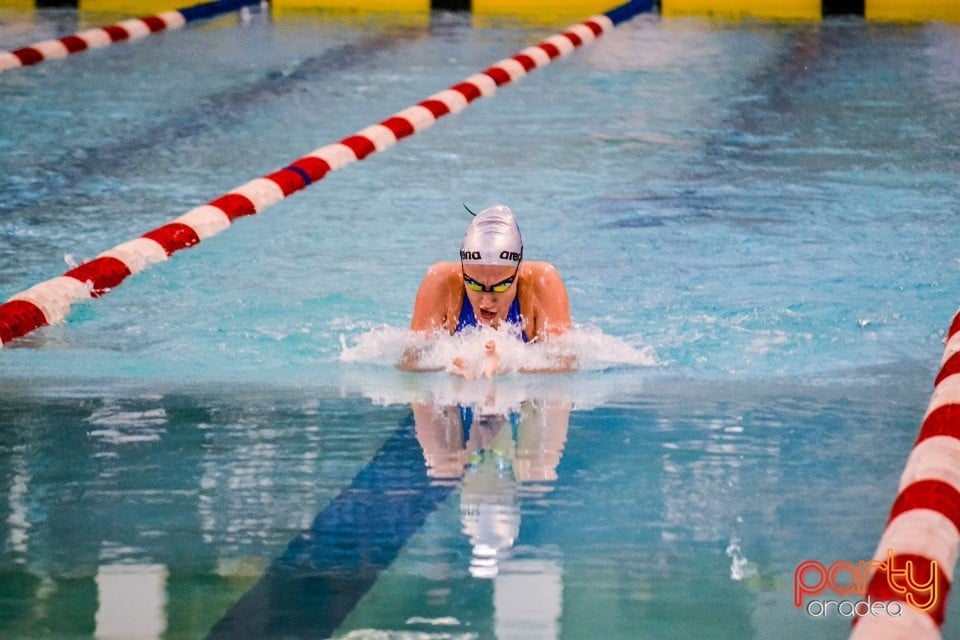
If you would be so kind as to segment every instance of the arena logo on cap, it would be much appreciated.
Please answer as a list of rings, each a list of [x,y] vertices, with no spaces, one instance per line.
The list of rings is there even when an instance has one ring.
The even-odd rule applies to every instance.
[[[817,560],[808,560],[800,563],[794,573],[794,605],[798,608],[803,608],[813,617],[827,617],[832,610],[844,617],[885,616],[899,617],[903,615],[903,602],[918,612],[928,612],[937,606],[939,600],[938,565],[936,561],[920,562],[909,560],[897,563],[893,549],[889,549],[885,560],[861,561],[857,563],[840,559],[827,566]],[[829,600],[816,597],[830,591],[839,596],[866,595],[869,582],[874,572],[882,572],[892,593],[902,596],[902,600],[874,601],[868,596],[856,602],[848,600]],[[807,596],[812,598],[804,603]]]

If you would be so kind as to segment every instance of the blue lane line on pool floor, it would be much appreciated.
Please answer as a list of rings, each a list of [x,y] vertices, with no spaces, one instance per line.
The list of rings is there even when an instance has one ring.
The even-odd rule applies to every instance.
[[[387,440],[366,467],[357,474],[351,484],[317,515],[309,529],[290,542],[284,553],[271,564],[258,583],[233,606],[208,634],[208,640],[266,638],[326,638],[331,636],[394,560],[410,538],[446,499],[456,484],[436,482],[428,476],[421,448],[415,436],[412,412]]]

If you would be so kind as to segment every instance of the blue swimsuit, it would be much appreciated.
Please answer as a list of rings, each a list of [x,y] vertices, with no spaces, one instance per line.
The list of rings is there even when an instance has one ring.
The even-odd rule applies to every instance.
[[[521,421],[521,414],[516,411],[512,411],[505,415],[488,415],[480,417],[477,421],[479,426],[485,424],[490,424],[495,425],[498,420],[506,418],[509,423],[512,433],[513,440],[516,438]],[[458,405],[461,422],[463,442],[466,443],[470,437],[470,432],[474,425],[475,419],[474,409],[470,406]]]
[[[456,329],[456,334],[469,327],[477,327],[478,323],[472,306],[465,293]],[[459,405],[464,442],[468,441],[470,430],[474,421],[474,414],[472,408]],[[505,322],[522,328],[522,318],[518,298],[515,297],[508,311]],[[519,413],[512,412],[507,416],[515,434],[520,421]],[[519,334],[524,343],[529,342],[526,334],[522,329]]]
[[[465,293],[455,333],[459,333],[469,327],[475,327],[479,324],[476,318],[474,310],[466,294]],[[508,311],[505,321],[510,324],[522,327],[522,318],[519,304],[518,297],[514,297],[513,301]],[[521,329],[520,335],[524,343],[528,341],[526,333]]]

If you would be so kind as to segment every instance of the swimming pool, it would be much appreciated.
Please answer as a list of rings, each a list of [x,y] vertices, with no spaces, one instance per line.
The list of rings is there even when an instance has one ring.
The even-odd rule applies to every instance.
[[[0,351],[0,467],[2,532],[0,629],[11,637],[350,637],[780,638],[846,636],[850,621],[837,615],[821,620],[792,605],[792,572],[801,561],[865,560],[872,555],[927,401],[956,297],[956,195],[960,29],[942,25],[868,25],[855,20],[784,24],[642,18],[401,143],[134,277],[101,299],[76,306],[65,323],[37,331]],[[566,26],[477,22],[454,16],[253,15],[246,22],[229,15],[189,29],[0,75],[0,286],[9,296],[299,156],[389,115]],[[567,281],[585,371],[563,376],[507,376],[495,382],[459,383],[444,374],[406,375],[390,367],[425,266],[453,256],[470,207],[505,201],[518,213],[530,256],[553,261]],[[8,49],[78,29],[70,12],[0,13],[0,45]],[[488,453],[460,460],[460,439],[489,432]],[[475,407],[476,432],[460,432],[458,405]],[[954,593],[946,629],[958,624]]]

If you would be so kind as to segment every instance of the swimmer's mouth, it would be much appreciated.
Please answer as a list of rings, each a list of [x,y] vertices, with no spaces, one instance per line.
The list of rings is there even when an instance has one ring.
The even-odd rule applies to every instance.
[[[489,324],[493,322],[497,317],[497,312],[484,309],[480,307],[479,312],[479,320]]]

